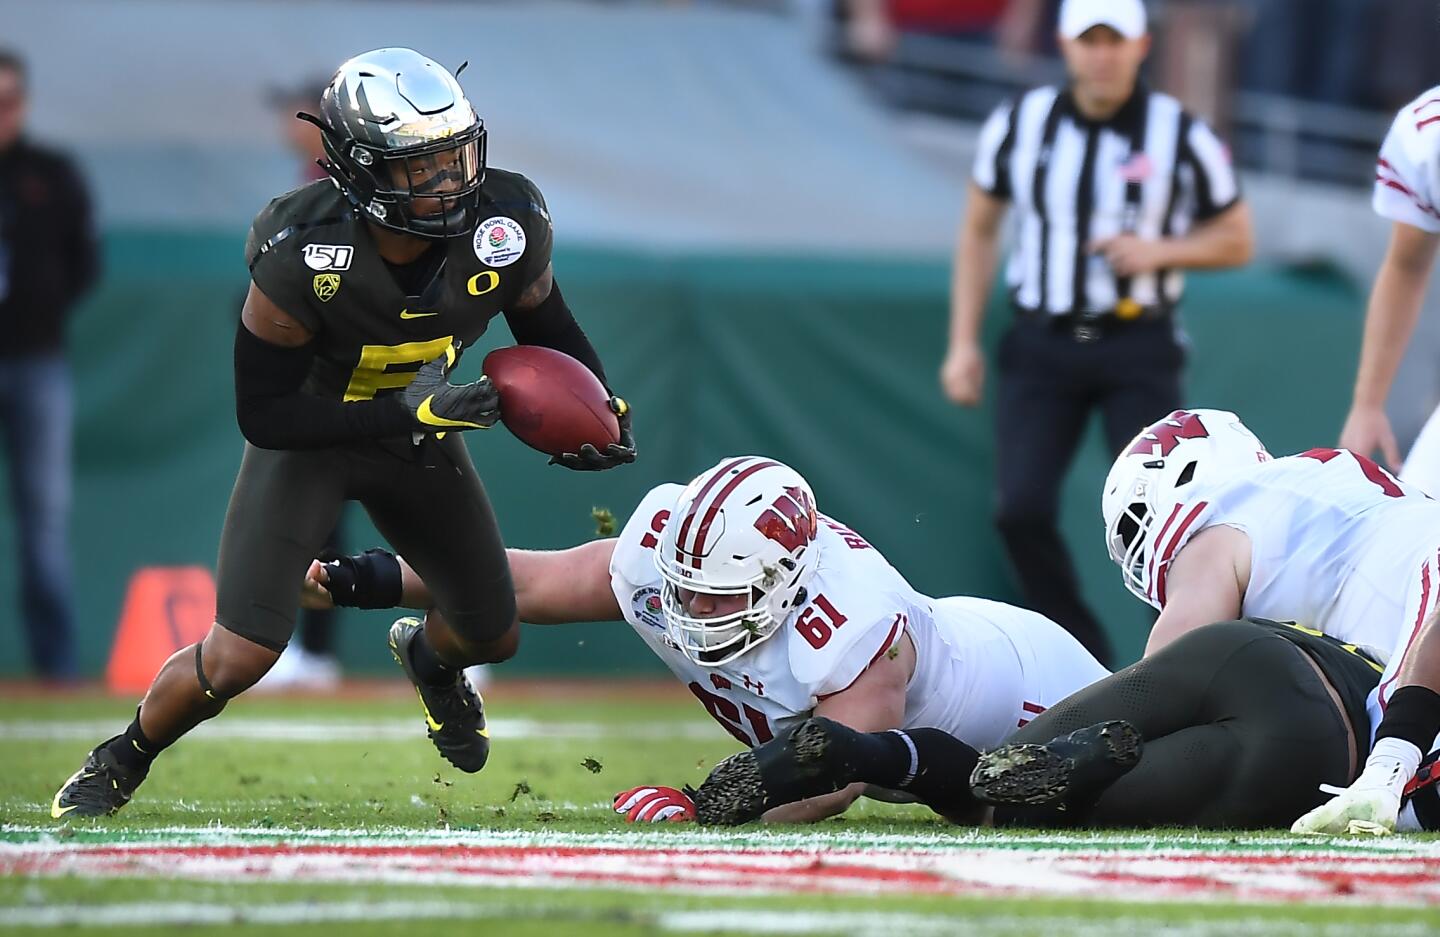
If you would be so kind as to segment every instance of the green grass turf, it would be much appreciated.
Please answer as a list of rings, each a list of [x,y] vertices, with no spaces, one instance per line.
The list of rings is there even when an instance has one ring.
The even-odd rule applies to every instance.
[[[486,771],[469,777],[444,765],[426,740],[417,703],[405,694],[375,699],[241,699],[220,720],[279,720],[296,724],[413,723],[410,737],[339,741],[282,741],[193,736],[162,756],[132,804],[114,818],[56,823],[55,835],[75,842],[162,838],[163,827],[221,827],[430,835],[484,830],[615,834],[643,842],[681,841],[696,834],[690,825],[629,828],[608,809],[614,792],[640,783],[693,784],[737,745],[677,686],[675,695],[609,693],[597,698],[508,693],[503,683],[486,696],[493,720],[596,725],[590,738],[498,738]],[[785,923],[746,926],[745,915],[813,912],[893,915],[873,930],[943,932],[945,920],[975,937],[1068,933],[1158,933],[1174,927],[1187,934],[1421,934],[1440,931],[1440,913],[1434,909],[1163,904],[1084,900],[920,897],[725,897],[609,891],[491,890],[460,886],[209,883],[164,879],[0,878],[0,915],[8,909],[160,902],[235,909],[239,925],[193,923],[183,933],[358,934],[434,933],[458,923],[493,934],[584,934],[588,937],[684,932],[704,925],[676,912],[705,911],[714,926],[705,933],[781,933]],[[0,730],[0,815],[7,827],[0,841],[31,842],[51,827],[47,809],[54,791],[98,740],[124,727],[134,703],[101,697],[0,699],[0,728],[43,727],[62,736],[19,739]],[[923,809],[863,801],[845,817],[818,825],[777,830],[797,840],[892,837],[889,847],[910,839],[1030,848],[1055,836],[965,831],[944,825]],[[243,923],[245,914],[274,905],[396,902],[432,902],[450,918],[275,924]],[[1115,848],[1146,849],[1156,845],[1273,849],[1272,837],[1174,832],[1121,836]],[[120,935],[179,931],[168,926],[78,927],[63,932]],[[679,733],[663,739],[638,735],[631,727],[663,724]],[[97,722],[95,737],[63,738],[68,726]],[[1061,837],[1078,847],[1094,846],[1093,836]],[[833,931],[858,933],[853,920]],[[1297,841],[1296,850],[1322,847]]]

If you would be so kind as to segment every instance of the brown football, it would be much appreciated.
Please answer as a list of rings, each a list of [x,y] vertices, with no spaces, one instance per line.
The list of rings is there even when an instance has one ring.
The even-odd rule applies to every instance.
[[[598,379],[584,364],[570,356],[550,348],[530,344],[496,348],[484,358],[483,369],[499,392],[501,420],[513,435],[531,447],[550,455],[576,452],[587,442],[603,452],[607,445],[620,442],[618,419],[609,406],[609,395]]]

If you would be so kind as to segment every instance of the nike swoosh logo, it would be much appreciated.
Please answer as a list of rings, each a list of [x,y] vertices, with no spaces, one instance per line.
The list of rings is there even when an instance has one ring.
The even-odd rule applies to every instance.
[[[407,310],[402,310],[399,317],[403,320],[415,319],[429,317],[438,315],[438,312],[411,313]]]
[[[451,420],[432,413],[431,404],[434,394],[426,397],[417,410],[417,418],[426,425],[441,427],[483,428],[481,424],[472,422],[457,420]]]
[[[82,780],[83,769],[71,776],[53,798],[51,808],[51,815],[53,819],[60,819],[70,812],[78,808],[79,804],[61,807],[60,799],[66,789],[78,780]],[[83,775],[88,778],[91,775]]]

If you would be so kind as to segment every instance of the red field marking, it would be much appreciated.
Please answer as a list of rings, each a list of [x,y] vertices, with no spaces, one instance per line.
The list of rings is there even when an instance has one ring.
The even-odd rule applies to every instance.
[[[1128,852],[994,849],[898,850],[871,849],[663,848],[596,846],[271,844],[198,846],[24,844],[0,846],[0,876],[63,876],[240,881],[391,882],[529,888],[612,888],[757,894],[1042,895],[1154,901],[1212,899],[1277,903],[1326,901],[1359,904],[1440,906],[1440,858],[1300,853],[1284,854]]]

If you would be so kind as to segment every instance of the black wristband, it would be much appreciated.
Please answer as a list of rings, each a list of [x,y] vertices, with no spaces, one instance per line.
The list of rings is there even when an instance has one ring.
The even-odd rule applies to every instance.
[[[402,580],[400,563],[396,556],[378,547],[353,556],[342,556],[324,563],[328,578],[326,587],[337,607],[350,607],[366,609],[384,609],[398,607],[402,598]]]
[[[1440,730],[1440,695],[1430,688],[1419,685],[1407,685],[1395,690],[1390,696],[1384,716],[1376,732],[1375,741],[1390,737],[1401,739],[1412,743],[1424,754],[1431,749]]]

